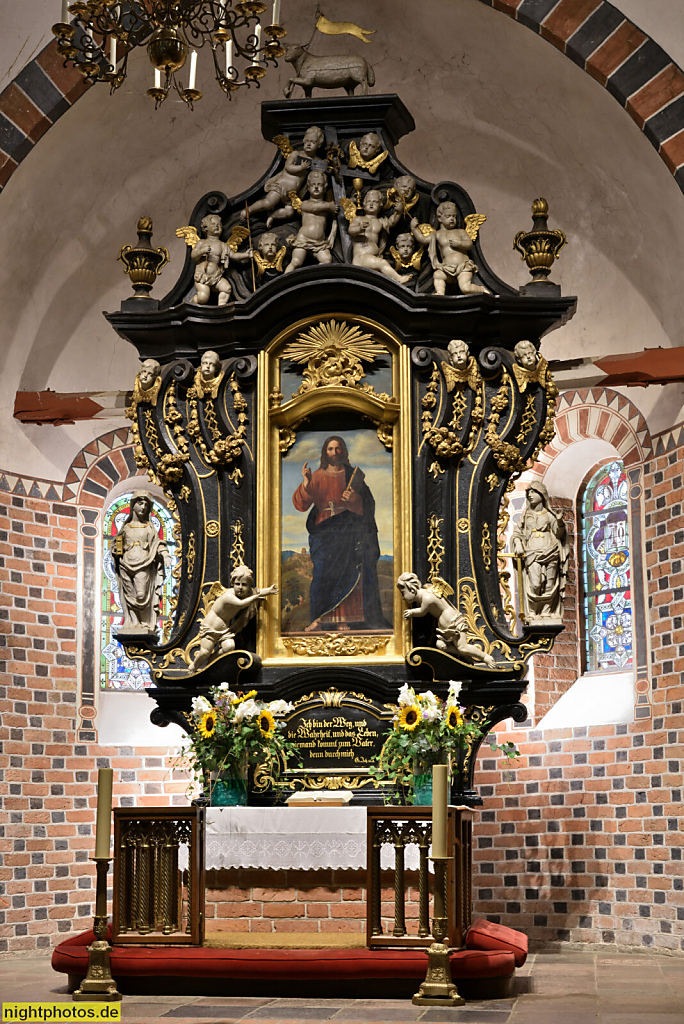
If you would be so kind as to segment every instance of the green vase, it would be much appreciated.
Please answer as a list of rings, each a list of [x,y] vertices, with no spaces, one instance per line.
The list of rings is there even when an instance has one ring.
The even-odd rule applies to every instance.
[[[210,801],[210,806],[246,806],[248,797],[247,780],[245,776],[237,776],[227,773],[221,773],[216,779],[211,780]]]
[[[414,772],[413,781],[413,796],[412,801],[413,805],[432,806],[432,770],[430,768],[426,773]]]

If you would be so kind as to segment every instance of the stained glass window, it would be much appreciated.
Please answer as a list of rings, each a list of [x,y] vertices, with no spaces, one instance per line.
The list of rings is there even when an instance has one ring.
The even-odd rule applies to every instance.
[[[632,665],[632,632],[631,565],[629,546],[628,507],[628,482],[622,462],[616,460],[602,466],[585,486],[582,503],[582,530],[584,550],[584,593],[585,635],[587,671],[616,670]]]
[[[131,491],[117,497],[105,511],[103,526],[102,594],[100,636],[100,689],[123,691],[142,690],[152,685],[149,668],[145,661],[130,659],[122,646],[113,634],[123,623],[123,615],[119,601],[118,584],[110,551],[111,541],[126,520],[130,511]],[[173,536],[173,518],[161,503],[153,499],[150,521],[166,543],[170,556],[170,563],[162,587],[161,613],[158,623],[159,638],[163,636],[164,624],[169,620],[174,579],[172,574],[177,561],[176,546]]]

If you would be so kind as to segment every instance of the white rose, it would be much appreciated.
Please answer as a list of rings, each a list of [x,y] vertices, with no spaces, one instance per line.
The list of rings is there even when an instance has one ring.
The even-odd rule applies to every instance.
[[[260,713],[260,709],[253,699],[249,699],[236,706],[235,719],[239,722],[246,718],[251,718],[255,717]]]
[[[436,708],[439,704],[438,699],[432,691],[426,691],[417,696],[420,702]]]
[[[449,682],[448,699],[448,703],[456,703],[462,688],[462,682],[452,680]]]
[[[212,705],[204,696],[195,696],[192,701],[192,712],[195,717],[199,717],[212,710]]]
[[[281,699],[269,703],[268,708],[273,715],[284,714],[294,710],[294,705]]]
[[[230,684],[223,682],[218,686],[214,688],[216,694],[226,698],[232,700],[236,698],[236,693],[230,689]]]
[[[398,704],[403,707],[412,705],[415,701],[415,691],[408,684],[404,684],[399,691]]]
[[[421,716],[424,721],[435,721],[439,716],[439,711],[437,707],[430,704],[426,705],[422,710]]]

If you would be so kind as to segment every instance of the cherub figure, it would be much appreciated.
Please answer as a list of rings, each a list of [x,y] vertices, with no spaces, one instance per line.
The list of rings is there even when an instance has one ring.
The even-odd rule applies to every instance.
[[[551,377],[546,359],[538,353],[533,343],[528,340],[521,340],[514,347],[514,362],[512,367],[520,393],[524,393],[529,385],[536,383],[547,389],[556,390]]]
[[[194,304],[207,304],[212,290],[218,292],[218,305],[223,306],[228,303],[232,294],[232,285],[224,275],[231,260],[242,262],[252,258],[252,249],[242,253],[237,253],[237,248],[247,235],[247,229],[237,225],[233,227],[229,240],[225,243],[221,238],[223,226],[220,216],[216,214],[209,214],[203,218],[200,226],[206,237],[201,239],[192,225],[177,229],[176,234],[184,239],[191,248],[191,257],[196,264],[194,277],[196,292],[190,301]]]
[[[409,175],[403,175],[395,178],[392,188],[391,186],[387,193],[387,207],[395,204],[397,199],[401,201],[404,217],[408,214],[418,201],[420,195],[415,191],[416,185],[415,178]]]
[[[388,217],[378,216],[383,204],[383,194],[373,189],[367,192],[363,199],[363,215],[356,217],[353,200],[348,201],[351,206],[345,205],[345,214],[351,218],[348,231],[353,247],[353,265],[359,266],[380,271],[383,275],[403,284],[410,280],[410,275],[400,275],[382,256],[386,244],[387,232],[397,224],[401,216],[401,208],[397,205]]]
[[[295,149],[289,139],[282,135],[275,136],[273,140],[280,149],[285,159],[284,167],[264,184],[266,196],[249,207],[249,216],[263,212],[270,213],[265,226],[270,227],[274,220],[289,219],[295,214],[289,193],[294,192],[297,196],[303,189],[313,161],[325,138],[324,133],[320,127],[312,126],[305,133],[300,149]],[[281,203],[283,208],[275,210]]]
[[[444,202],[438,206],[436,214],[440,227],[429,235],[429,254],[434,269],[433,282],[436,295],[445,295],[447,280],[455,278],[462,294],[492,294],[486,287],[473,284],[473,276],[477,271],[477,266],[467,255],[472,248],[480,225],[484,219],[484,215],[470,215],[466,220],[466,228],[458,228],[458,210],[454,202]]]
[[[461,388],[467,383],[473,390],[477,390],[481,380],[475,358],[471,355],[467,343],[461,339],[452,339],[448,344],[447,349],[449,357],[449,362],[441,362],[442,370],[444,374],[448,392],[452,392],[456,386]]]
[[[313,169],[307,177],[309,199],[301,200],[294,196],[291,205],[301,214],[302,222],[297,234],[287,241],[293,246],[292,258],[284,273],[291,273],[305,262],[307,252],[311,252],[319,264],[328,264],[332,262],[331,250],[336,236],[337,222],[333,221],[330,233],[326,237],[326,221],[328,216],[337,212],[338,204],[334,201],[325,201],[327,178],[323,171]]]
[[[464,617],[448,599],[454,590],[443,580],[437,577],[423,587],[417,576],[412,573],[403,573],[397,580],[397,586],[406,604],[411,605],[418,601],[417,607],[408,607],[403,614],[404,618],[422,617],[429,613],[437,620],[436,643],[437,648],[455,654],[472,662],[483,662],[490,668],[495,668],[495,662],[492,656],[467,640],[467,623]]]
[[[526,370],[530,371],[534,370],[537,364],[538,355],[534,345],[528,340],[522,340],[515,345],[514,350],[515,361]]]
[[[133,404],[145,402],[155,406],[161,385],[161,365],[155,358],[147,358],[141,365],[135,380],[133,396]]]
[[[363,136],[359,142],[352,140],[349,145],[348,169],[362,168],[372,174],[376,174],[379,167],[388,156],[388,152],[384,150],[382,141],[378,134],[372,131]]]
[[[425,237],[412,227],[412,231],[398,234],[395,240],[395,245],[390,247],[390,252],[394,260],[394,266],[397,271],[402,270],[410,274],[417,273],[420,269],[425,246]],[[415,249],[414,240],[418,241],[418,249]]]
[[[223,378],[223,372],[219,355],[213,349],[203,353],[199,367],[195,373],[194,384],[195,393],[198,398],[203,398],[208,395],[215,399],[218,393],[218,388]]]
[[[257,245],[258,251],[253,252],[254,258],[257,265],[257,273],[260,278],[267,270],[273,270],[280,273],[283,269],[283,262],[286,252],[286,246],[279,247],[279,238],[275,233],[267,232],[260,236]]]
[[[252,570],[244,565],[238,565],[233,569],[230,579],[232,587],[224,590],[212,603],[201,622],[198,635],[200,640],[199,648],[190,667],[190,672],[197,672],[207,664],[217,646],[220,653],[228,653],[235,649],[235,636],[242,631],[256,612],[256,602],[278,592],[276,584],[260,590],[255,588]]]

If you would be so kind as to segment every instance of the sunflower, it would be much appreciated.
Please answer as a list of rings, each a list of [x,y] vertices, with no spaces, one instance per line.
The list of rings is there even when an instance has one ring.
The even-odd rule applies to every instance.
[[[238,705],[257,696],[257,690],[251,690],[246,694],[241,694],[235,698],[233,698],[231,703],[234,705]]]
[[[447,726],[451,729],[457,729],[463,722],[463,716],[459,707],[455,705],[450,705],[447,710],[446,721]]]
[[[203,714],[198,727],[201,734],[204,738],[210,738],[214,733],[216,729],[216,715],[214,710],[206,712]]]
[[[421,719],[421,713],[420,708],[414,704],[401,708],[399,715],[399,727],[407,731],[414,731]]]
[[[258,721],[261,734],[264,739],[270,739],[273,735],[275,731],[275,721],[273,716],[268,709],[265,709],[260,712]]]

